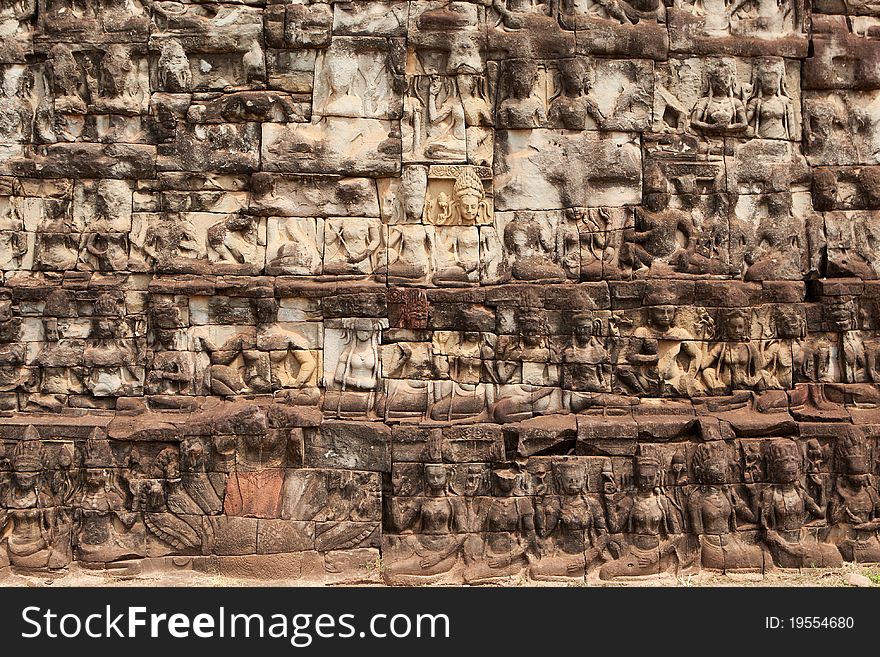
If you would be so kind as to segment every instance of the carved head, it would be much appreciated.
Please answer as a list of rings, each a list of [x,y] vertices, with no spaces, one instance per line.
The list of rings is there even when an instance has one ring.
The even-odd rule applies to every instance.
[[[531,95],[538,78],[538,68],[534,61],[527,59],[513,59],[506,62],[507,82],[510,97],[519,100],[523,100],[528,99]]]
[[[463,494],[469,496],[478,495],[482,489],[485,476],[485,472],[482,466],[476,465],[470,465],[466,468]]]
[[[769,467],[770,475],[775,483],[786,484],[796,483],[803,468],[803,456],[797,443],[789,438],[775,441],[771,441],[765,444],[765,453]]]
[[[725,58],[715,58],[707,62],[706,71],[706,81],[709,93],[714,96],[732,96],[734,93],[734,89],[736,77],[736,65],[734,60]]]
[[[831,296],[823,298],[823,316],[826,322],[831,326],[832,330],[840,332],[852,330],[855,328],[856,320],[856,311],[855,298],[851,295],[845,295],[841,296]]]
[[[519,480],[519,474],[514,470],[510,468],[496,469],[492,471],[492,478],[495,490],[502,496],[507,496],[512,495]]]
[[[805,336],[805,323],[802,317],[798,313],[797,309],[783,306],[776,306],[774,309],[773,319],[776,337],[783,339],[797,339]]]
[[[570,461],[566,460],[554,462],[554,469],[558,486],[561,493],[567,495],[575,495],[584,491],[587,484],[587,480],[586,469],[583,463],[576,461]]]
[[[325,55],[324,64],[324,69],[326,73],[326,77],[332,93],[345,93],[349,92],[359,70],[358,60],[356,54],[352,52],[340,52],[335,54],[332,58]]]
[[[845,474],[851,483],[857,485],[866,485],[869,481],[870,465],[864,431],[859,427],[852,425],[847,427],[845,435],[835,442],[835,455],[837,462],[838,472]]]
[[[748,339],[749,335],[749,322],[750,316],[748,311],[743,309],[729,309],[725,314],[723,325],[724,329],[724,338],[729,341],[743,341]]]
[[[20,489],[25,489],[33,487],[46,464],[46,456],[41,437],[37,430],[32,426],[28,426],[22,439],[16,445],[13,453],[12,462],[15,484]]]
[[[446,466],[442,464],[432,463],[425,463],[423,467],[424,480],[429,490],[435,494],[445,492],[448,486],[449,474]]]
[[[572,58],[560,60],[559,65],[560,80],[564,95],[571,97],[576,97],[588,92],[592,85],[591,72],[584,64],[581,60]]]
[[[769,58],[763,58],[756,61],[754,71],[754,83],[753,95],[762,96],[767,96],[780,95],[787,96],[785,85],[785,74],[783,61],[781,59]]]
[[[676,307],[671,305],[660,305],[656,306],[652,306],[648,308],[648,315],[649,323],[655,328],[661,331],[665,331],[673,326],[675,317]]]
[[[728,483],[730,474],[730,462],[724,444],[719,441],[713,441],[699,444],[693,458],[694,473],[698,482],[705,485],[722,485]]]
[[[96,427],[89,436],[85,444],[83,456],[84,480],[87,486],[94,489],[105,486],[108,476],[107,471],[115,466],[115,462],[106,433],[102,429]]]
[[[660,485],[661,464],[659,455],[648,449],[643,449],[640,454],[635,457],[634,467],[635,483],[637,488],[642,491],[650,490]]]
[[[463,168],[461,172],[456,179],[453,188],[453,194],[460,217],[467,224],[477,223],[481,207],[485,197],[485,190],[479,176],[470,168]]]

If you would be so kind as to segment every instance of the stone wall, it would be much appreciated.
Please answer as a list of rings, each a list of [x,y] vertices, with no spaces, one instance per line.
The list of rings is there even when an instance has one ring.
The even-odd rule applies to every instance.
[[[880,387],[880,8],[829,0],[638,0],[320,1],[6,0],[0,11],[0,573],[56,571],[72,565],[131,573],[177,569],[293,580],[402,584],[607,579],[715,569],[756,571],[880,561]]]

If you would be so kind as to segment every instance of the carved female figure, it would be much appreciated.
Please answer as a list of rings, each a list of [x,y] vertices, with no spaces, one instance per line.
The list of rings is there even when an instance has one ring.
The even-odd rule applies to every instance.
[[[0,538],[5,539],[8,558],[12,565],[30,570],[62,568],[69,562],[69,529],[60,525],[56,500],[43,474],[47,464],[46,455],[39,434],[34,427],[30,426],[26,429],[23,439],[16,444],[12,459],[13,478],[3,495],[3,503],[0,512]]]
[[[749,327],[750,315],[747,310],[737,309],[730,309],[725,314],[722,324],[721,334],[722,340],[711,344],[707,353],[701,363],[703,379],[708,390],[715,395],[737,390],[748,390],[757,386],[761,381],[760,374],[763,368],[763,360],[756,344],[749,340]]]
[[[687,507],[691,533],[697,534],[700,545],[702,567],[720,570],[763,569],[764,557],[762,546],[748,543],[737,532],[739,519],[752,523],[756,520],[752,511],[730,483],[730,462],[723,443],[716,441],[700,443],[694,456],[694,470],[699,486],[692,491],[688,499]]]
[[[376,259],[381,249],[381,231],[370,219],[346,219],[345,221],[329,220],[325,222],[326,245],[324,255],[324,273],[328,275],[351,275],[355,276],[373,273],[376,267]]]
[[[768,442],[764,447],[771,483],[762,490],[759,508],[759,523],[763,533],[763,539],[769,548],[777,565],[784,567],[835,567],[841,564],[841,556],[833,545],[819,542],[807,529],[807,523],[812,518],[825,518],[825,499],[815,500],[806,490],[800,480],[803,469],[803,456],[797,443],[788,439]]]
[[[782,60],[766,59],[757,62],[753,72],[752,93],[746,106],[747,120],[755,137],[769,139],[790,139],[795,125],[794,105],[786,89],[784,64]]]
[[[577,462],[560,461],[553,464],[559,495],[539,496],[536,500],[536,526],[538,538],[538,553],[540,557],[531,564],[530,575],[535,580],[556,580],[574,577],[583,578],[594,561],[601,556],[609,541],[603,509],[599,501],[587,492],[587,478],[585,464]]]
[[[596,129],[605,119],[591,90],[593,83],[593,73],[580,59],[562,59],[559,64],[559,74],[561,86],[561,93],[550,102],[548,113],[549,120],[556,127],[573,130]]]
[[[844,560],[858,562],[880,562],[880,495],[872,478],[864,432],[856,426],[849,426],[847,434],[836,442],[835,448],[838,470],[829,505],[828,520],[836,526],[832,531],[838,535],[836,544]]]
[[[484,515],[481,529],[483,533],[479,553],[475,554],[467,549],[469,543],[465,543],[465,580],[470,583],[487,582],[518,575],[527,565],[535,549],[535,512],[529,497],[522,497],[517,488],[522,474],[510,469],[495,469],[492,473],[495,494]]]
[[[711,134],[732,135],[744,132],[748,126],[746,109],[740,97],[736,84],[735,64],[732,60],[717,59],[708,61],[706,65],[706,86],[703,96],[695,105],[691,114],[691,124],[694,129]]]
[[[546,111],[544,101],[534,94],[538,78],[538,68],[534,61],[525,59],[514,59],[505,61],[504,80],[507,96],[499,105],[496,113],[497,125],[502,128],[515,129],[524,129],[542,127],[546,121]]]
[[[608,528],[611,533],[625,532],[627,543],[618,558],[603,565],[599,573],[600,578],[605,580],[623,576],[656,575],[676,567],[680,562],[679,553],[683,537],[681,533],[681,521],[673,504],[661,486],[661,468],[660,457],[640,446],[641,453],[635,457],[635,491],[619,491],[613,479],[606,482],[603,492],[606,503]]]
[[[517,212],[512,220],[504,227],[503,240],[507,255],[512,262],[509,266],[510,272],[514,279],[541,282],[561,282],[565,280],[566,274],[562,267],[554,261],[555,251],[555,244],[551,235],[549,225],[534,213],[528,212]]]
[[[644,392],[685,395],[695,391],[695,378],[700,369],[702,352],[695,344],[693,335],[686,329],[675,325],[676,306],[665,304],[647,307],[647,325],[638,327],[633,333],[626,355],[626,364],[618,368],[618,376],[625,385],[640,393]]]
[[[344,327],[344,347],[339,357],[333,380],[344,390],[353,390],[368,391],[377,389],[379,382],[379,367],[377,327],[368,321],[346,320]]]
[[[329,91],[328,96],[321,111],[323,115],[348,116],[357,117],[362,115],[364,111],[364,101],[359,94],[354,82],[360,73],[358,59],[355,53],[349,52],[340,52],[334,57],[325,54],[323,68]]]
[[[91,329],[84,350],[84,360],[86,365],[91,367],[87,385],[94,396],[109,396],[121,394],[140,388],[143,384],[143,371],[136,368],[142,357],[137,352],[133,341],[120,337],[124,326],[122,319],[124,310],[116,298],[110,294],[102,294],[95,302]]]
[[[401,534],[393,551],[395,555],[385,570],[386,582],[390,584],[415,584],[447,574],[458,564],[464,537],[455,533],[458,529],[455,506],[449,495],[449,473],[445,464],[427,463],[423,465],[424,482],[427,488],[427,495],[420,497],[404,498],[394,497],[389,500],[389,517],[394,529]]]

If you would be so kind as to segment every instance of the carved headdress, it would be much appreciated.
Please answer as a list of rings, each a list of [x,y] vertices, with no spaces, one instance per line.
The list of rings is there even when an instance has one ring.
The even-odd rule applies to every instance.
[[[46,464],[46,455],[41,438],[37,430],[31,425],[26,428],[23,439],[18,442],[15,447],[12,460],[13,469],[17,472],[39,472],[43,470]]]

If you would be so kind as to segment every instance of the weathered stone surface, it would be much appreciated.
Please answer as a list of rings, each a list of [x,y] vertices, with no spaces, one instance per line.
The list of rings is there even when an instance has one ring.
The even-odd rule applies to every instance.
[[[880,81],[876,7],[863,3],[744,0],[736,2],[442,0],[105,4],[18,3],[0,13],[0,573],[57,571],[71,564],[154,573],[183,568],[231,577],[345,584],[502,584],[684,574],[703,568],[728,572],[880,561],[880,442]]]

